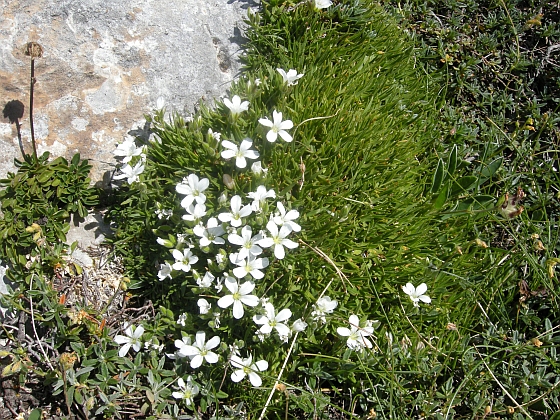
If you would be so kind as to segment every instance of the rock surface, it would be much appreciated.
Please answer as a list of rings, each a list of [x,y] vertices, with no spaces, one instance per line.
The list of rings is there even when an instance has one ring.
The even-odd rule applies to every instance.
[[[226,91],[239,70],[238,56],[242,38],[240,29],[249,7],[258,7],[257,3],[251,0],[0,0],[0,96],[3,108],[8,101],[19,100],[25,105],[25,113],[21,121],[23,146],[28,154],[32,150],[28,118],[30,58],[24,55],[23,46],[32,40],[43,47],[43,57],[35,60],[36,75],[34,110],[35,134],[39,154],[48,149],[54,156],[70,157],[77,151],[93,165],[92,180],[101,182],[104,174],[113,170],[115,162],[112,152],[128,135],[141,132],[144,127],[144,116],[163,104],[168,112],[190,113],[199,100],[210,101]],[[8,171],[15,171],[12,159],[21,157],[15,125],[0,116],[0,177],[5,177]]]

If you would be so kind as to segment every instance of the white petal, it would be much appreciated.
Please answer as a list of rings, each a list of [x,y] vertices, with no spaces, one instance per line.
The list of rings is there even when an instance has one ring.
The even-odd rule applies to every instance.
[[[205,348],[209,350],[214,348],[218,346],[220,342],[220,338],[219,336],[215,336],[209,340],[207,341]]]
[[[212,352],[210,352],[206,354],[205,359],[207,362],[208,363],[213,364],[218,362],[219,358],[217,354]]]
[[[419,295],[423,295],[427,290],[427,285],[425,283],[421,283],[416,289],[416,294]]]
[[[240,301],[236,300],[233,305],[233,315],[235,319],[240,319],[243,317],[244,313],[244,311],[242,303]]]
[[[350,336],[351,332],[348,328],[344,327],[338,327],[337,329],[337,333],[340,335],[345,337]]]
[[[119,351],[119,355],[120,357],[124,357],[128,352],[130,350],[131,344],[132,343],[127,343],[123,345]]]
[[[419,300],[420,300],[425,303],[431,303],[431,299],[430,297],[426,295],[421,295],[423,296],[419,296]]]
[[[225,295],[218,300],[217,304],[220,308],[224,309],[230,306],[234,303],[234,300],[232,295]]]
[[[282,322],[290,318],[292,314],[291,310],[286,308],[286,309],[281,310],[275,317],[276,321],[281,322]]]
[[[245,375],[245,373],[242,369],[232,372],[231,376],[231,380],[234,382],[239,382],[244,379]]]
[[[259,387],[262,385],[262,381],[259,375],[254,372],[250,372],[249,375],[249,379],[251,383],[254,387]]]
[[[287,142],[291,142],[293,141],[293,137],[290,134],[283,130],[280,130],[278,133],[283,140]]]
[[[271,130],[267,133],[266,137],[269,142],[275,142],[277,139],[277,133]]]

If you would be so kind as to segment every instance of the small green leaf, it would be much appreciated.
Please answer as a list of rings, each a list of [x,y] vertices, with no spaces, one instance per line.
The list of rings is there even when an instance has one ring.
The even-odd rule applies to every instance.
[[[434,208],[437,209],[441,209],[445,203],[447,199],[448,191],[448,187],[445,187],[438,195],[434,202]]]
[[[433,178],[431,189],[431,193],[436,193],[442,185],[445,170],[443,160],[440,158],[435,172]]]
[[[29,415],[28,420],[39,420],[41,419],[42,411],[39,409],[34,409]]]
[[[491,178],[496,172],[502,164],[503,158],[499,157],[482,169],[480,174],[482,178]]]
[[[476,176],[465,176],[456,180],[453,185],[450,196],[455,196],[464,192],[468,191],[474,187],[478,179]]]
[[[457,168],[458,156],[458,152],[457,145],[454,145],[449,156],[448,163],[448,172],[449,176],[453,175],[455,171]]]

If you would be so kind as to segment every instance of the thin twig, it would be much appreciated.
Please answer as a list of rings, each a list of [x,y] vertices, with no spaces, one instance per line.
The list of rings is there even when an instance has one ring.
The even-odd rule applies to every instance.
[[[332,118],[336,116],[340,110],[341,109],[338,109],[335,114],[328,116],[322,116],[309,118],[299,123],[295,128],[292,134],[292,137],[295,138],[295,134],[300,126],[305,123],[310,121],[315,120],[327,119]]]
[[[296,332],[292,340],[290,347],[286,356],[283,364],[277,377],[274,385],[271,390],[271,391],[259,418],[259,420],[262,420],[264,417],[267,409],[273,396],[277,386],[279,383],[283,373],[285,369],[291,354],[295,345],[296,340],[300,332]]]
[[[474,344],[473,346],[474,348],[477,353],[480,357],[482,362],[494,380],[502,390],[510,399],[515,405],[515,406],[523,412],[528,418],[532,420],[532,418],[528,412],[524,409],[522,405],[519,405],[519,404],[507,390],[498,380],[496,376],[494,375],[492,371],[486,363],[478,349]]]
[[[332,265],[342,281],[343,286],[345,291],[345,293],[347,293],[347,289],[343,281],[347,281],[349,285],[350,283],[348,279],[344,274],[336,265],[329,256],[324,253],[323,251],[316,247],[312,246],[308,244],[304,241],[300,239],[299,238],[299,242],[305,245],[311,249],[316,253],[319,255]]]

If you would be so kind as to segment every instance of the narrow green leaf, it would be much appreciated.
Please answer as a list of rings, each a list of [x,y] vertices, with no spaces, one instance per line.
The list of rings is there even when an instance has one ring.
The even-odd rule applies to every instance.
[[[480,174],[482,178],[491,178],[496,172],[500,167],[502,164],[503,158],[499,157],[482,169]]]
[[[432,193],[436,193],[439,189],[440,188],[443,181],[444,173],[444,169],[445,171],[443,160],[440,158],[435,172],[433,178],[431,190]]]
[[[448,187],[445,187],[438,195],[434,202],[434,208],[437,209],[441,209],[445,203],[447,199],[448,191]]]
[[[448,163],[448,172],[449,176],[453,175],[454,174],[456,169],[457,169],[458,156],[458,152],[457,145],[454,145],[449,156]]]

